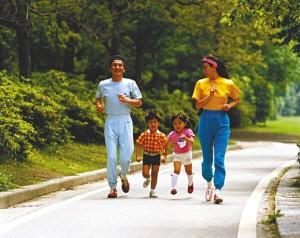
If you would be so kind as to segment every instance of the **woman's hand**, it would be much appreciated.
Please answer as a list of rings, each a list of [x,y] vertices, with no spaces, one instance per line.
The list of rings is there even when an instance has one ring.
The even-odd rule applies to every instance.
[[[222,110],[227,111],[229,111],[231,108],[232,107],[228,104],[224,104],[222,108]]]
[[[210,96],[213,96],[216,91],[216,87],[212,85],[210,89]]]

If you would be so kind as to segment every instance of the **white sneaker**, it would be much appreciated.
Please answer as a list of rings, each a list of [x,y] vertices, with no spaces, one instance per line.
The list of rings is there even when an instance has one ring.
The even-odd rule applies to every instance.
[[[214,187],[212,186],[208,187],[207,187],[206,191],[205,196],[206,201],[211,201],[213,197],[214,193]]]
[[[214,202],[215,204],[219,204],[223,202],[223,198],[221,196],[221,191],[220,190],[216,190],[216,191],[214,195]]]
[[[157,194],[156,196],[154,191],[150,191],[149,196],[151,198],[157,198]]]
[[[143,182],[143,186],[144,188],[148,187],[148,186],[150,183],[150,178],[149,178],[145,179],[145,181]]]

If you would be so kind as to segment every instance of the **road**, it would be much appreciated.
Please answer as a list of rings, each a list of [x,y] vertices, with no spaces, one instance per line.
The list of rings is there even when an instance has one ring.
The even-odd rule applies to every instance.
[[[201,176],[201,162],[200,158],[193,161],[195,175],[194,178],[195,190],[192,196],[186,192],[187,184],[187,178],[183,169],[179,179],[178,194],[174,196],[170,194],[170,174],[172,170],[172,164],[162,165],[159,175],[157,189],[158,199],[148,197],[149,190],[142,187],[143,179],[140,172],[130,175],[131,191],[127,194],[123,194],[119,186],[117,199],[106,199],[108,189],[106,181],[81,186],[71,190],[61,191],[6,209],[0,210],[0,238],[63,238],[67,237],[76,238],[127,237],[133,238],[152,237],[165,237],[229,238],[238,237],[239,226],[242,217],[247,218],[248,214],[244,212],[249,198],[260,181],[285,162],[296,159],[297,149],[296,144],[289,144],[270,142],[260,142],[258,143],[246,143],[246,148],[242,150],[228,151],[226,159],[227,175],[223,193],[224,201],[220,206],[204,200],[205,183]]]

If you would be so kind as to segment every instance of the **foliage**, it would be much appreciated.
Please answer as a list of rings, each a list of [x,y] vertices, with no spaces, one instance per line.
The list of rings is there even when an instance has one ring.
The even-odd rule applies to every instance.
[[[73,139],[84,143],[93,142],[99,142],[102,137],[100,127],[103,123],[101,118],[97,115],[92,101],[94,93],[90,84],[79,77],[75,78],[68,76],[64,73],[51,71],[46,74],[35,74],[32,79],[20,81],[18,77],[1,72],[0,76],[1,82],[1,104],[0,119],[1,123],[0,138],[0,148],[2,156],[24,160],[28,155],[32,148],[41,148],[63,144]]]
[[[11,181],[11,176],[8,175],[4,173],[0,172],[0,192],[10,189],[14,187],[13,183]]]

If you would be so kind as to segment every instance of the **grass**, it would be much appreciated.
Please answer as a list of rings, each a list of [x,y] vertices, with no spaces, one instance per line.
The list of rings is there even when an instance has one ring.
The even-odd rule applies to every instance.
[[[85,145],[74,143],[60,147],[55,151],[34,151],[25,162],[21,162],[9,160],[0,162],[0,191],[4,191],[10,189],[22,186],[33,184],[51,179],[69,175],[74,175],[78,173],[100,169],[106,166],[106,154],[104,146],[94,145]]]
[[[280,117],[274,121],[267,121],[265,125],[258,125],[250,127],[243,129],[232,129],[232,138],[239,140],[268,140],[273,141],[290,142],[295,143],[300,137],[300,116],[295,116],[291,117]]]
[[[247,128],[245,129],[252,131],[259,132],[263,132],[279,134],[283,134],[300,137],[300,116],[295,116],[291,117],[280,117],[276,120],[271,121],[267,121],[265,126],[263,125]]]

